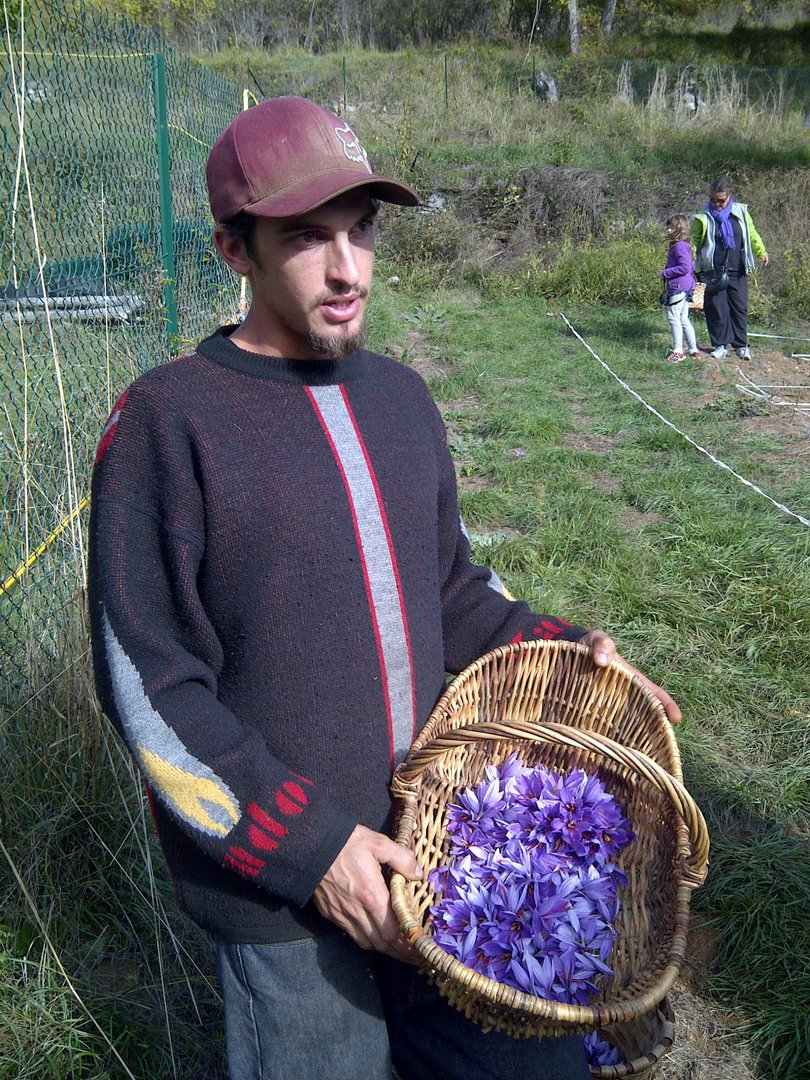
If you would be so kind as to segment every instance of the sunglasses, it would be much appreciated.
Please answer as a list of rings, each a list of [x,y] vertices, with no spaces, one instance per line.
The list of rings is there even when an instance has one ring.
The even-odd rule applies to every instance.
[[[722,206],[726,204],[729,200],[730,196],[726,195],[720,197],[711,197],[710,201],[712,205]]]

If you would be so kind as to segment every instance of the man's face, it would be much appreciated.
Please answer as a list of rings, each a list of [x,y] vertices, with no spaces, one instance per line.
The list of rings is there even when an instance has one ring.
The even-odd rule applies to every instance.
[[[363,342],[365,304],[371,284],[374,258],[375,210],[367,187],[341,196],[300,217],[279,219],[257,218],[252,257],[243,253],[252,290],[252,304],[247,318],[231,338],[235,343],[258,352],[297,359],[330,357],[336,359],[358,348]]]

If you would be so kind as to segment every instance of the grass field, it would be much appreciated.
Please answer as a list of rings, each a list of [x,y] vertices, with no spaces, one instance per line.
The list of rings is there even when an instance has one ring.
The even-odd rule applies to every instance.
[[[709,883],[696,896],[696,908],[712,954],[701,992],[734,1015],[761,1060],[752,1076],[803,1077],[810,1037],[807,1022],[810,939],[803,911],[810,884],[808,852],[810,743],[808,722],[810,594],[810,485],[806,468],[810,427],[805,419],[749,412],[734,389],[734,370],[721,371],[709,362],[670,367],[662,362],[667,340],[661,315],[605,308],[569,311],[571,322],[616,375],[608,372],[545,306],[520,299],[486,301],[461,293],[447,293],[424,303],[399,346],[427,374],[444,411],[460,473],[462,511],[478,539],[478,554],[496,567],[514,591],[532,603],[611,630],[630,661],[669,688],[683,707],[685,719],[679,733],[688,785],[709,819],[713,848]],[[806,520],[801,524],[695,449],[694,442]],[[702,1059],[688,1076],[742,1076],[741,1063]],[[642,405],[616,378],[620,378],[684,434],[678,434]],[[759,350],[760,371],[783,360],[779,350]],[[387,296],[381,305],[401,306]]]

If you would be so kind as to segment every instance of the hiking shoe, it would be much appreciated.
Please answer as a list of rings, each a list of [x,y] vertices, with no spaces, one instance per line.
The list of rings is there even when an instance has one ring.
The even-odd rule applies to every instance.
[[[723,359],[728,355],[726,347],[723,345],[719,345],[712,350],[709,354],[710,357],[714,359]]]
[[[697,348],[688,352],[689,357],[695,359],[699,359],[701,354],[700,355],[700,350]]]
[[[672,364],[676,364],[685,361],[685,354],[682,352],[671,351],[666,358],[666,362]]]
[[[744,346],[736,349],[736,353],[739,358],[743,360],[751,360],[751,356],[750,347]]]

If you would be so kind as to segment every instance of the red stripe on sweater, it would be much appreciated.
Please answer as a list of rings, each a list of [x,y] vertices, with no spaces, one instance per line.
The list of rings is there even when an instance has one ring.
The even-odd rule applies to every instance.
[[[545,639],[557,637],[565,631],[566,627],[571,625],[560,620],[553,622],[546,620],[542,620],[540,625],[534,628],[534,632]]]
[[[278,848],[278,842],[256,826],[251,824],[248,828],[248,838],[253,846],[262,851],[272,851]]]
[[[128,390],[125,390],[118,400],[112,411],[103,430],[96,452],[94,462],[94,466],[98,464],[103,458],[111,445],[115,434],[122,410],[128,394]]]
[[[268,815],[257,803],[253,802],[248,805],[248,812],[255,822],[267,832],[278,838],[282,838],[287,835],[288,831],[287,827],[281,824],[274,818]]]
[[[248,865],[253,866],[259,869],[263,868],[266,864],[265,860],[260,859],[248,852],[243,848],[239,847],[233,847],[229,850],[231,855],[241,860]]]
[[[226,853],[223,860],[223,863],[231,866],[235,869],[248,876],[253,877],[257,877],[259,873],[259,869],[248,865],[233,857],[230,853]]]

